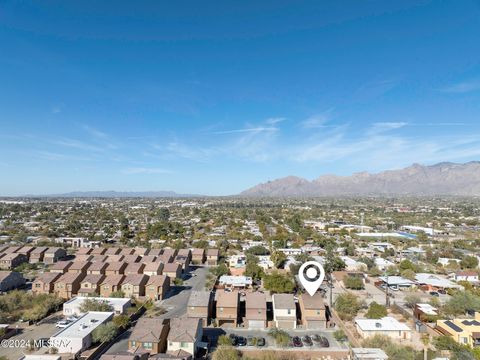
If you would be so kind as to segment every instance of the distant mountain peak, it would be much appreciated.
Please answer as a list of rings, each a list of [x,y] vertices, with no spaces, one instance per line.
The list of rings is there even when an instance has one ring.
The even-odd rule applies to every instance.
[[[443,195],[466,196],[480,196],[480,161],[472,161],[464,164],[445,162],[427,166],[416,163],[403,169],[395,170],[389,170],[373,174],[366,172],[355,173],[350,176],[324,175],[311,181],[295,176],[290,176],[270,181],[253,187],[242,192],[240,196],[267,197],[277,196],[282,197],[336,196],[358,196],[365,195],[394,196],[399,195],[428,196]]]

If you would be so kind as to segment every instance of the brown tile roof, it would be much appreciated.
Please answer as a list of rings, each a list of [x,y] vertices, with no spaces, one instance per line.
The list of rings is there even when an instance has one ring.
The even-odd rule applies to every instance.
[[[52,255],[56,252],[60,250],[64,250],[62,248],[56,247],[49,247],[45,253],[45,255],[49,254],[53,254]]]
[[[38,282],[47,283],[55,282],[61,275],[61,273],[57,273],[45,272],[37,277],[34,282]]]
[[[37,254],[41,254],[47,251],[49,249],[46,247],[36,247],[31,253],[31,255]]]
[[[72,283],[76,281],[80,281],[83,279],[84,275],[80,273],[64,273],[66,274],[62,274],[61,277],[56,280],[55,283],[64,283],[68,284]]]
[[[160,337],[164,331],[164,327],[167,326],[168,328],[168,321],[157,317],[148,318],[142,317],[137,322],[128,340],[139,342],[148,342],[157,343],[162,340]]]
[[[141,261],[145,263],[153,262],[158,258],[154,255],[146,255],[142,257]]]
[[[146,285],[163,286],[161,287],[165,286],[167,281],[168,281],[166,276],[162,275],[152,275],[154,276],[150,276],[148,281]]]
[[[205,253],[205,249],[201,248],[194,248],[192,252],[192,255],[195,256],[203,256]]]
[[[249,309],[266,309],[266,296],[264,293],[256,292],[252,293],[248,292],[246,294],[246,308]]]
[[[237,291],[228,292],[222,291],[218,291],[216,294],[217,307],[238,307],[238,303],[239,295]]]
[[[121,251],[121,249],[116,247],[109,247],[111,248],[107,248],[106,252],[103,254],[108,255],[115,255],[120,253]]]
[[[31,253],[34,249],[34,247],[30,246],[24,246],[17,250],[17,253],[24,254],[26,255]]]
[[[161,262],[147,262],[149,263],[145,263],[145,266],[143,270],[144,272],[155,271],[160,270],[158,269],[163,269],[163,265],[165,265]]]
[[[162,251],[162,249],[150,249],[150,252],[149,250],[148,255],[158,256],[161,255]]]
[[[127,263],[119,261],[121,262],[110,262],[106,270],[109,271],[117,271],[122,269],[127,265],[125,264]]]
[[[179,270],[181,266],[179,264],[175,263],[168,263],[164,265],[163,271],[164,273],[169,272],[175,272]]]
[[[146,254],[148,251],[148,249],[144,248],[135,248],[134,251],[135,251],[134,254],[142,256]]]
[[[190,249],[180,249],[177,254],[177,256],[191,256],[192,253]]]
[[[89,283],[98,285],[99,284],[103,283],[103,281],[105,277],[105,275],[95,274],[88,274],[82,281],[82,283]]]
[[[130,255],[134,253],[136,251],[132,248],[122,248],[120,254],[125,255]]]
[[[104,261],[107,262],[111,263],[114,262],[119,262],[124,261],[125,256],[123,255],[108,255],[106,260]]]
[[[76,255],[74,261],[77,262],[86,262],[91,261],[91,260],[93,257],[93,255],[85,254],[79,254],[81,255]]]
[[[170,331],[167,337],[168,341],[177,342],[195,342],[195,337],[200,326],[201,320],[192,318],[174,318],[170,320]]]
[[[127,275],[123,281],[122,284],[141,285],[139,284],[144,283],[148,280],[148,276],[147,276],[143,274],[130,274],[132,275]]]
[[[294,298],[292,294],[275,294],[273,295],[274,307],[278,309],[294,309],[295,305]]]
[[[142,263],[129,263],[125,269],[125,272],[126,274],[131,273],[137,273],[142,272],[143,269],[145,265]]]
[[[69,269],[69,271],[76,270],[84,270],[88,269],[91,264],[90,262],[76,261],[74,261]]]
[[[105,270],[108,266],[108,264],[104,262],[93,262],[88,269],[88,271],[98,271]]]
[[[208,249],[207,252],[207,256],[217,256],[218,258],[219,254],[219,250],[217,249]]]
[[[70,261],[59,261],[55,263],[50,267],[50,270],[62,270],[67,269],[71,266],[72,262]]]
[[[75,255],[83,255],[87,254],[85,255],[92,254],[90,253],[94,250],[91,248],[79,247],[81,248],[78,248]]]
[[[301,294],[300,297],[300,301],[302,302],[305,309],[314,310],[321,309],[325,309],[324,299],[323,298],[321,294],[317,292],[313,295],[315,296],[311,296],[307,294]]]
[[[137,255],[133,254],[134,255],[125,255],[124,259],[122,260],[130,264],[131,263],[135,263],[140,261],[141,259],[141,257]]]
[[[103,247],[96,247],[98,248],[94,248],[91,253],[93,255],[103,255],[106,251],[107,249]]]
[[[112,286],[117,286],[121,285],[125,276],[120,274],[116,274],[118,275],[109,275],[105,276],[104,280],[102,281],[102,285],[105,284]]]

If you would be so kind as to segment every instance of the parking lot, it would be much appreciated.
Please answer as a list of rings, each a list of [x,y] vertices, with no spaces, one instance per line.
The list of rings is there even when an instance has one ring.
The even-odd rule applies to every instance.
[[[211,343],[211,347],[216,347],[218,339],[221,335],[227,335],[233,334],[247,338],[248,337],[261,337],[265,339],[265,345],[261,348],[278,349],[274,339],[269,334],[269,329],[262,330],[258,329],[230,328],[205,328],[204,333]],[[295,336],[302,337],[306,335],[312,336],[317,335],[323,336],[328,339],[329,345],[328,349],[339,348],[344,349],[348,347],[346,345],[338,342],[334,339],[333,334],[334,330],[306,330],[296,329],[294,330],[286,330],[291,338]],[[323,347],[315,343],[311,346],[301,346],[306,349],[310,348],[319,350]],[[256,346],[250,346],[242,346],[242,348],[259,348]]]

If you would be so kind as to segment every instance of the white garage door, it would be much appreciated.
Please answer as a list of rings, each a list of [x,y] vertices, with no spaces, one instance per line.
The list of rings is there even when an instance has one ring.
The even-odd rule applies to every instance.
[[[263,329],[265,326],[265,322],[260,320],[249,320],[249,328],[252,329]]]

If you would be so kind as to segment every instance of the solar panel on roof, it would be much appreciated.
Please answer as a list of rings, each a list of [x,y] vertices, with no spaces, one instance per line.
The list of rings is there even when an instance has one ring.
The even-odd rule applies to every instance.
[[[445,324],[455,331],[458,332],[462,332],[462,329],[458,326],[452,322],[448,320],[444,322],[446,323]]]

